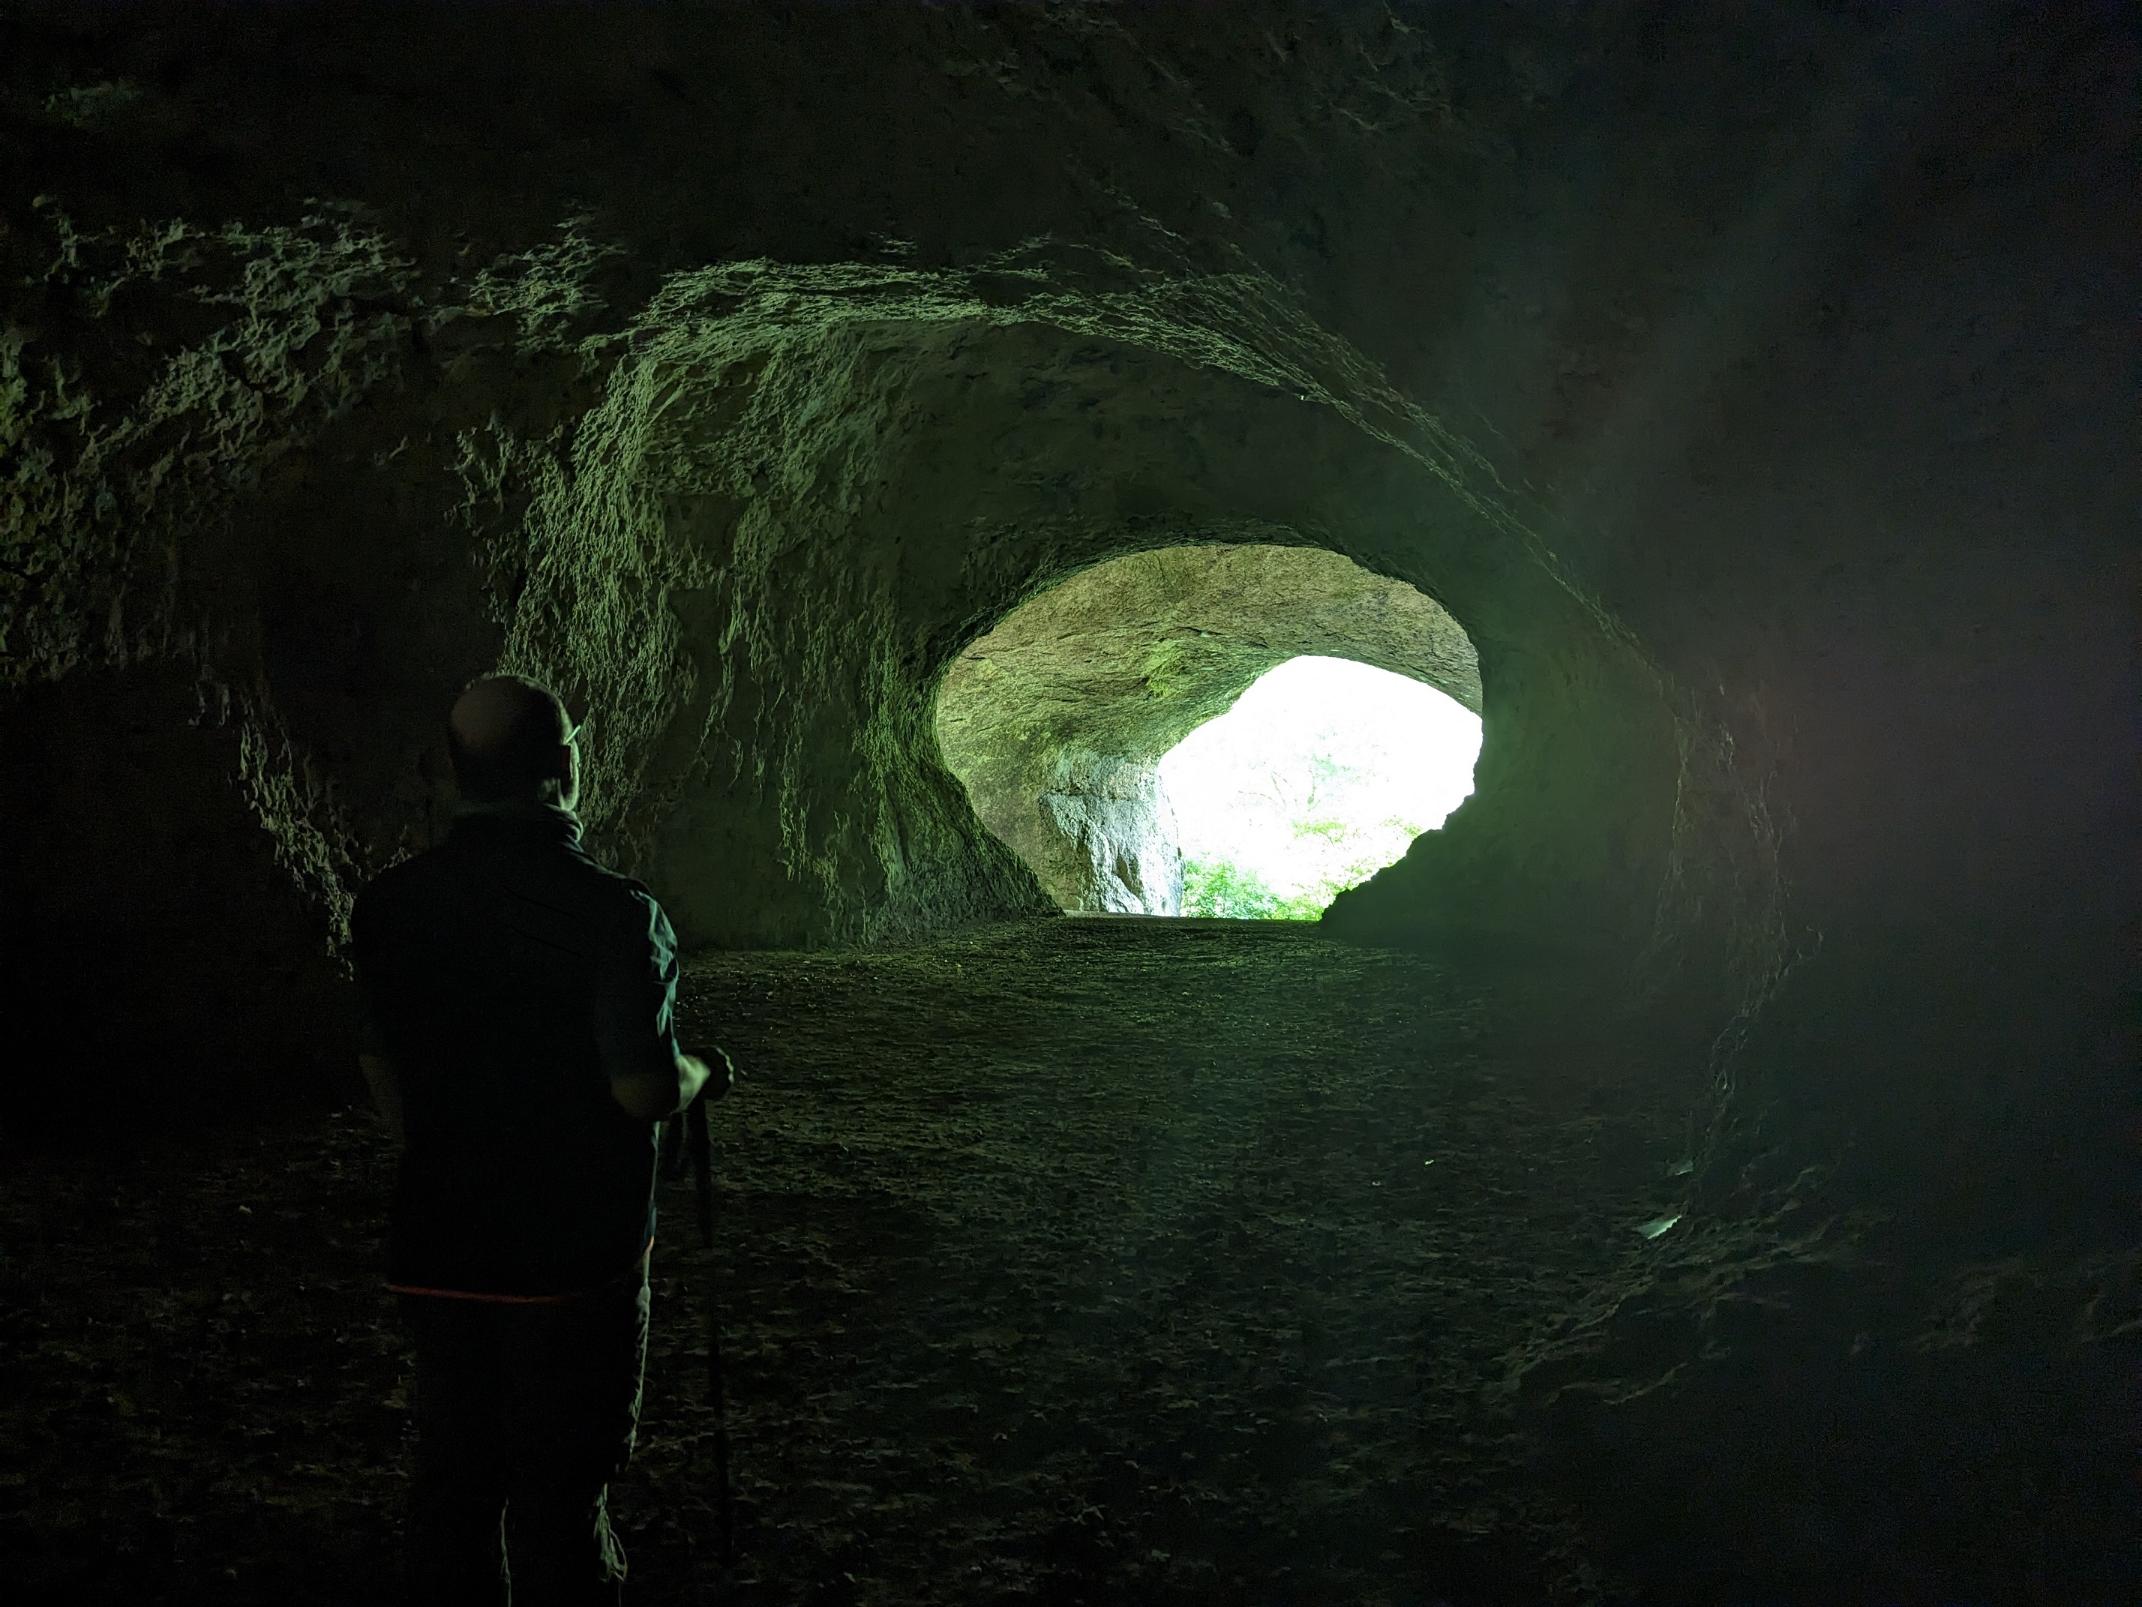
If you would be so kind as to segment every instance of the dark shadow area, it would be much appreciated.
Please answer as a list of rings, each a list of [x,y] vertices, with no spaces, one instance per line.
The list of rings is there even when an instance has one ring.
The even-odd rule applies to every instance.
[[[704,1279],[719,1293],[730,1382],[745,1603],[878,1599],[843,1581],[863,1569],[883,1600],[1019,1603],[1369,1600],[1401,1576],[1428,1602],[1537,1602],[1572,1565],[1581,1514],[1524,1471],[1523,1425],[1508,1387],[1646,1256],[1634,1226],[1671,1204],[1691,1088],[1666,1085],[1634,1044],[1543,1033],[1496,981],[1270,924],[1121,918],[1030,923],[902,951],[721,957],[692,969],[688,1026],[720,1030],[753,1072],[752,1098],[723,1113],[720,1247],[710,1261],[691,1246],[685,1199],[669,1198],[657,1258],[656,1337],[641,1455],[616,1497],[642,1602],[686,1602],[711,1503],[696,1360]],[[372,1282],[386,1153],[363,1116],[114,1152],[92,1166],[53,1163],[14,1173],[0,1200],[9,1245],[1,1346],[23,1415],[24,1476],[4,1531],[20,1601],[188,1601],[202,1578],[228,1603],[376,1601],[398,1527],[393,1470],[407,1407],[405,1361]]]
[[[665,1198],[643,1445],[615,1500],[640,1602],[687,1603],[709,1576],[712,1419],[699,1393],[704,1297],[716,1296],[729,1380],[744,1605],[882,1601],[1284,1603],[1386,1600],[1482,1607],[1596,1599],[1687,1607],[1747,1599],[1748,1556],[1759,1554],[1768,1600],[2115,1602],[2131,1530],[2115,1427],[2135,1388],[2112,1335],[2135,1320],[2134,1286],[2049,1285],[1996,1267],[1936,1330],[1914,1330],[1914,1281],[1853,1224],[1818,1221],[1819,1180],[1736,1219],[1694,1210],[1685,1173],[1700,1079],[1661,1079],[1697,1046],[1598,1016],[1538,1009],[1535,959],[1469,968],[1336,943],[1305,926],[1105,917],[1025,923],[909,950],[718,957],[691,969],[687,1029],[724,1032],[755,1084],[720,1120],[719,1243],[710,1258],[691,1245],[687,1195]],[[20,1447],[0,1504],[15,1601],[171,1601],[373,1603],[396,1544],[408,1366],[373,1281],[387,1154],[367,1116],[318,1121],[18,1168],[1,1191],[0,1354]],[[2031,1341],[2039,1305],[2088,1299],[2098,1341],[2050,1358]],[[1776,1359],[1827,1356],[1838,1387],[1811,1402]]]
[[[16,1044],[0,1101],[0,1142],[67,1145],[108,1143],[114,1126],[255,1122],[356,1097],[344,973],[322,932],[303,866],[281,854],[261,815],[282,803],[256,737],[234,721],[228,691],[169,664],[78,676],[6,698],[7,762],[0,770],[0,811],[11,845],[0,866],[6,1009]],[[240,1012],[227,1003],[239,977],[252,1001]]]

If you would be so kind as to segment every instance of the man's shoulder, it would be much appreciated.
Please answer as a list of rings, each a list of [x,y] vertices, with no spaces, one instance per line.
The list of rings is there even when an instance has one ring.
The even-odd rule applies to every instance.
[[[614,925],[632,932],[667,929],[667,918],[659,900],[645,882],[603,864],[577,845],[558,845],[557,851],[496,862],[448,842],[412,854],[381,871],[358,892],[356,916],[422,906],[435,900],[464,898],[478,886],[502,886],[526,896],[533,896],[606,926]]]
[[[666,941],[673,941],[673,935],[667,915],[659,899],[645,882],[620,872],[608,871],[607,875],[613,884],[611,896],[616,900],[624,920],[636,930],[644,929]]]
[[[437,849],[428,849],[403,857],[380,870],[361,886],[356,896],[356,908],[360,911],[389,904],[423,886],[430,876],[427,863],[436,853]]]
[[[578,844],[572,844],[546,866],[555,879],[550,886],[569,893],[569,903],[591,922],[617,935],[621,941],[636,944],[645,937],[671,942],[671,928],[661,903],[645,882],[600,862]]]
[[[645,882],[604,864],[581,848],[575,847],[572,852],[579,874],[595,895],[620,908],[627,908],[652,903],[659,909],[659,901]]]

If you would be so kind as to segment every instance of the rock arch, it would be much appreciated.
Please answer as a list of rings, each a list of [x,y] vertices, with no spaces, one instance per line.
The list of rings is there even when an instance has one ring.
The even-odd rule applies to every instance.
[[[1439,605],[1408,586],[1376,576],[1328,549],[1255,545],[1165,547],[1095,564],[1025,604],[963,650],[948,668],[937,693],[936,730],[946,758],[994,836],[1015,848],[1066,910],[1175,914],[1180,901],[1180,857],[1156,771],[1160,759],[1192,730],[1219,715],[1263,672],[1303,654],[1352,658],[1433,685],[1476,713],[1481,705],[1477,656],[1462,629]]]

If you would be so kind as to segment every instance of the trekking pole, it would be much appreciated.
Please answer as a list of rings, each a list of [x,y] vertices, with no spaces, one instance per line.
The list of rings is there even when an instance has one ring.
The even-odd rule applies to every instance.
[[[716,1280],[710,1267],[703,1288],[707,1358],[706,1393],[713,1420],[716,1491],[716,1532],[723,1598],[730,1594],[735,1565],[730,1453],[726,1416],[725,1384],[720,1339],[720,1314]],[[710,1252],[714,1247],[714,1216],[712,1116],[707,1099],[697,1100],[698,1119],[687,1126],[686,1141],[694,1173],[698,1221],[702,1248]]]

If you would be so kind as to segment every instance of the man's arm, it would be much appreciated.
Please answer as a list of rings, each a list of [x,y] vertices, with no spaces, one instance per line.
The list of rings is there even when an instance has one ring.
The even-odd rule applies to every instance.
[[[651,896],[635,888],[626,920],[597,987],[598,1036],[613,1101],[635,1120],[656,1123],[688,1107],[708,1083],[711,1073],[706,1061],[678,1049],[674,1031],[675,992],[679,966],[675,934],[664,912]],[[719,1078],[716,1085],[726,1092],[727,1078]]]

